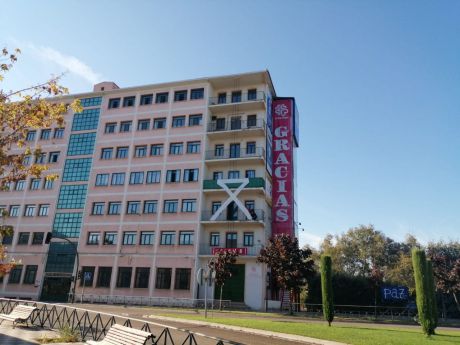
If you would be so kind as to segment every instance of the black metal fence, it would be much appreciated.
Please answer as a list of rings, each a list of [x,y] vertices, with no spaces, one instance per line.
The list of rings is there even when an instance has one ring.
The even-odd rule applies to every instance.
[[[195,333],[188,330],[169,326],[154,322],[89,310],[56,304],[43,303],[35,301],[0,298],[0,313],[9,314],[16,305],[20,304],[34,306],[38,308],[31,317],[31,324],[39,327],[53,329],[57,330],[66,326],[79,333],[82,340],[102,340],[110,328],[114,324],[119,324],[152,333],[154,337],[151,341],[151,345],[197,345],[206,344],[218,345],[231,344],[231,342],[221,339],[199,333]]]

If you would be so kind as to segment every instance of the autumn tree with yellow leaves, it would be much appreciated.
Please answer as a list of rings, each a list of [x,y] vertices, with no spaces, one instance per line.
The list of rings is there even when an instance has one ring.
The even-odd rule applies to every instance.
[[[34,163],[34,158],[31,165],[24,164],[25,156],[38,157],[41,153],[40,147],[31,147],[26,140],[28,130],[64,125],[64,116],[70,108],[75,111],[81,110],[79,101],[75,101],[70,104],[57,100],[50,100],[50,97],[62,96],[68,93],[68,89],[58,84],[61,76],[50,79],[43,83],[29,86],[19,90],[8,91],[3,89],[0,84],[0,124],[1,128],[0,139],[0,192],[8,190],[11,184],[25,179],[29,176],[38,178],[48,169],[47,165]],[[8,214],[6,210],[0,210],[0,277],[9,271],[15,264],[14,260],[8,257],[6,249],[1,243],[1,239],[5,236],[11,235],[14,229],[10,226],[6,225]],[[3,48],[0,54],[0,83],[4,81],[6,75],[14,66],[20,53],[19,49],[10,52],[7,48]],[[46,179],[56,179],[56,175],[47,175]]]

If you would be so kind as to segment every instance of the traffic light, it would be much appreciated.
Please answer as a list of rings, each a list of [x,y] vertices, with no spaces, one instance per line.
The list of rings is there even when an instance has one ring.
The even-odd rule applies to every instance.
[[[45,244],[49,244],[52,238],[52,234],[53,233],[49,232],[47,234],[46,233]]]

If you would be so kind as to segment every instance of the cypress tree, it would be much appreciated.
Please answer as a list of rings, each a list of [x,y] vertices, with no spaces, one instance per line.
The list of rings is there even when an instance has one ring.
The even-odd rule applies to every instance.
[[[431,321],[433,329],[433,334],[435,333],[434,331],[438,324],[438,312],[437,305],[436,292],[434,280],[432,261],[428,259],[426,263],[427,267],[427,276],[426,274],[428,289],[430,294],[431,310]]]
[[[429,336],[432,334],[434,329],[432,321],[430,291],[427,278],[427,266],[425,252],[422,250],[415,248],[412,251],[412,259],[416,289],[416,299],[419,321],[425,334]]]
[[[332,288],[332,264],[331,257],[326,255],[322,255],[321,258],[320,268],[321,272],[321,278],[322,300],[323,314],[325,319],[328,323],[330,327],[334,317],[333,293]]]

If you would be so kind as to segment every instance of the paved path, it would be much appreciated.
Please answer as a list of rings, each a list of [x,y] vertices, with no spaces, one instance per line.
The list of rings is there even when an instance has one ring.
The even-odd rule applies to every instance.
[[[44,336],[50,337],[56,337],[57,333],[53,331],[49,330],[44,330],[40,328],[34,326],[28,327],[20,326],[16,326],[13,330],[11,322],[4,321],[0,326],[0,345],[26,345],[39,344],[38,339]],[[82,344],[84,343],[71,343],[74,345]],[[54,345],[59,345],[58,343],[54,343]]]

